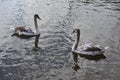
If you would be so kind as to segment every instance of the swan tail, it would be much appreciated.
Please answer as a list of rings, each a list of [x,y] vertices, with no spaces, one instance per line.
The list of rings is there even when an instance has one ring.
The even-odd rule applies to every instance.
[[[13,27],[11,28],[10,29],[10,30],[15,31],[15,28]]]
[[[109,48],[110,47],[105,47],[105,50]]]
[[[109,48],[110,47],[105,47],[105,48],[100,51],[103,52]]]

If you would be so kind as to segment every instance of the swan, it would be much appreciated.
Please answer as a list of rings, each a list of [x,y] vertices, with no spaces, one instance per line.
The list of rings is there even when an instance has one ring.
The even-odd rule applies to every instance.
[[[80,29],[79,29],[72,30],[74,31],[72,32],[77,34],[77,37],[72,47],[72,52],[75,53],[76,53],[82,56],[92,56],[92,57],[96,56],[103,55],[103,54],[108,47],[103,47],[99,45],[94,45],[91,43],[86,44],[79,46],[78,46],[80,38]]]
[[[33,32],[31,29],[31,28],[24,26],[20,26],[15,28],[14,31],[14,33],[10,36],[16,36],[23,39],[28,39],[33,37],[37,37],[35,39],[35,47],[38,47],[38,41],[40,34],[38,28],[37,19],[41,20],[41,18],[37,15],[39,14],[35,14],[34,17],[34,21],[36,32]]]

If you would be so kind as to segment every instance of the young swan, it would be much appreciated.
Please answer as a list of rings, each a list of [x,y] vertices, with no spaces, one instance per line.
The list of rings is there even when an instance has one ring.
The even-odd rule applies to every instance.
[[[82,55],[93,56],[99,55],[104,53],[105,51],[108,47],[103,47],[99,45],[94,45],[90,43],[89,44],[85,44],[80,46],[78,46],[80,38],[80,30],[78,29],[76,29],[72,32],[77,34],[77,37],[72,47],[72,52],[77,53]]]
[[[37,15],[39,14],[35,14],[34,17],[34,21],[36,32],[33,32],[31,29],[31,28],[24,26],[17,27],[16,26],[15,31],[11,36],[16,36],[23,39],[28,39],[33,37],[37,37],[35,39],[35,47],[38,48],[38,43],[40,35],[38,28],[37,19],[41,20],[41,18]]]

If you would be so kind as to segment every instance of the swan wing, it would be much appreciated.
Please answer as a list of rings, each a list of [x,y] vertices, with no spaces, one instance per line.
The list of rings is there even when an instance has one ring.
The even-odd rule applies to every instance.
[[[30,27],[25,27],[24,30],[25,28],[25,32],[33,33],[33,32]]]
[[[27,36],[34,35],[34,33],[32,32],[19,32],[19,35],[27,35],[25,36],[29,35]]]

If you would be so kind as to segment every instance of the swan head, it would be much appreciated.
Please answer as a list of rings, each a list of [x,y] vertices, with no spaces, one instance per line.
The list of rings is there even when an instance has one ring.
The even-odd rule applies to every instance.
[[[39,19],[40,21],[41,19],[38,14],[35,14],[34,17]]]
[[[74,29],[72,33],[80,33],[80,29]]]

